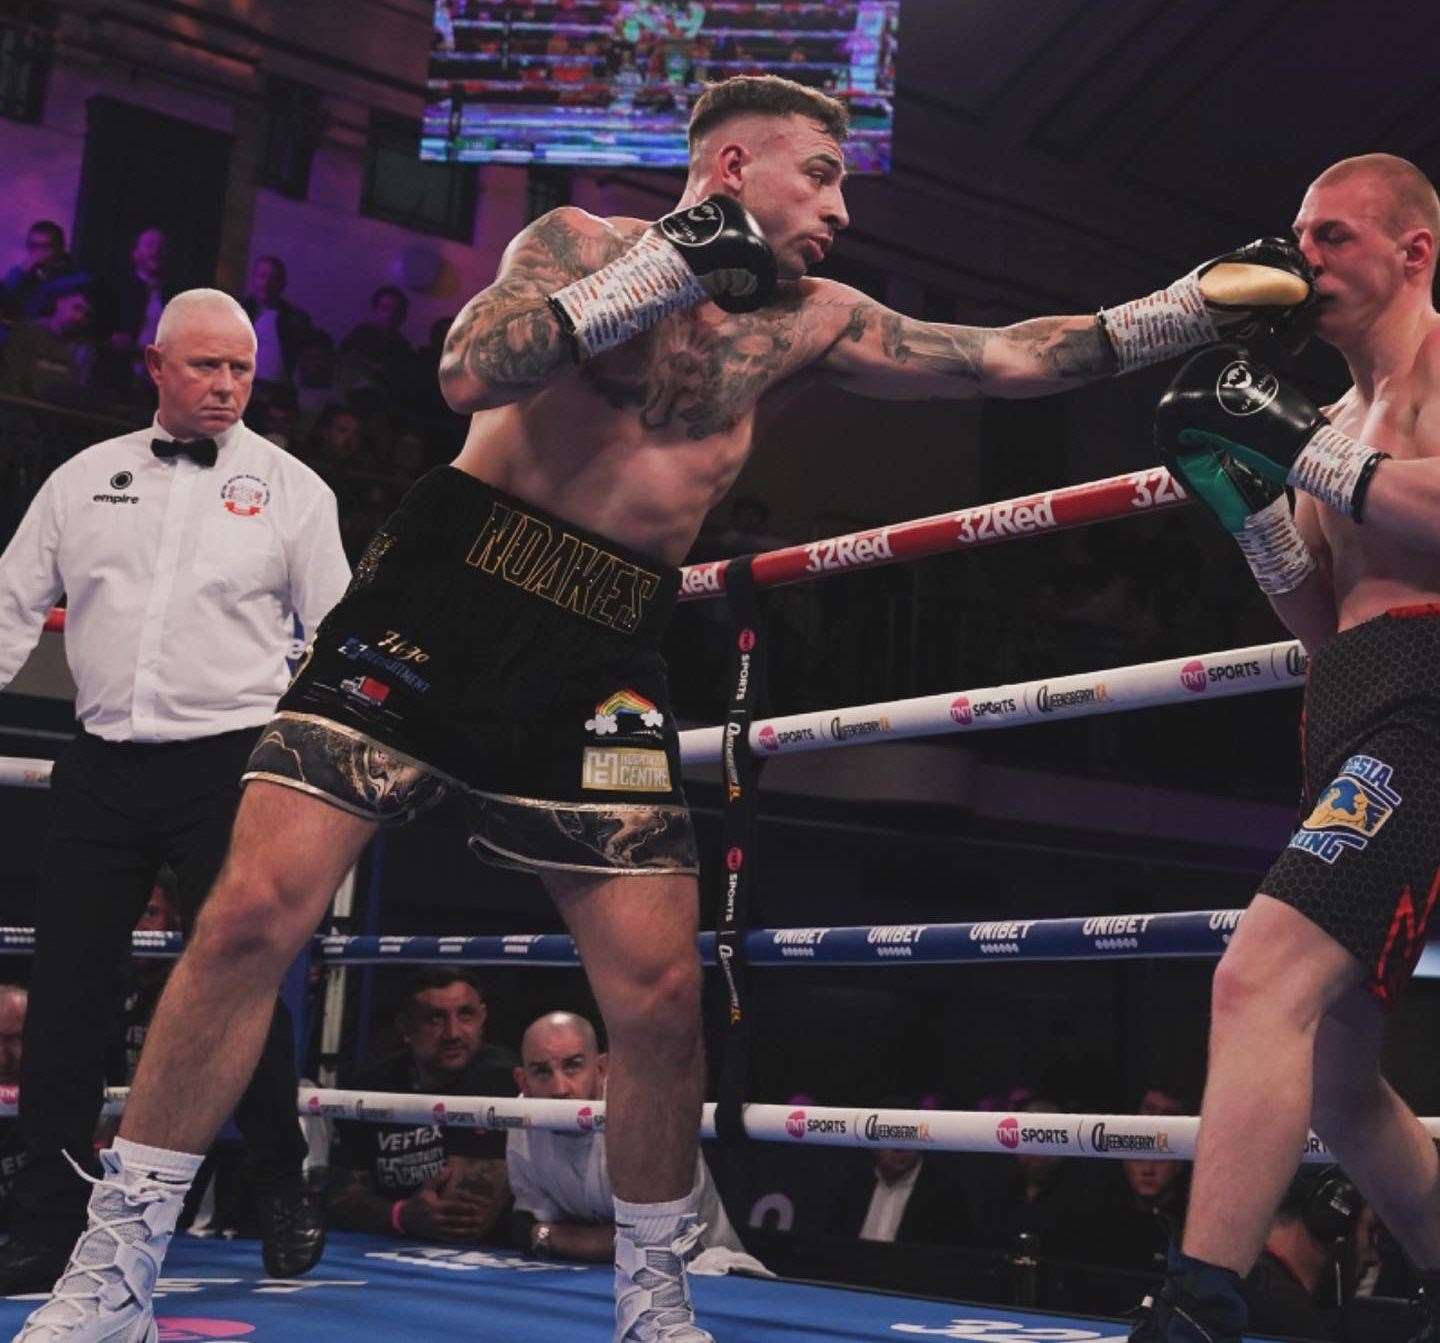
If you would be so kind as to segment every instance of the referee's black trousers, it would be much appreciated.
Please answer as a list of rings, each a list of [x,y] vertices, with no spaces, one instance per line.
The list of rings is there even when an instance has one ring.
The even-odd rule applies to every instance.
[[[51,783],[54,806],[36,911],[36,943],[21,1067],[20,1135],[27,1162],[15,1181],[12,1234],[27,1240],[67,1247],[84,1226],[89,1187],[70,1169],[65,1152],[94,1174],[93,1139],[103,1095],[107,1059],[112,1058],[134,927],[162,862],[175,868],[182,916],[187,932],[223,861],[240,792],[239,776],[258,733],[253,729],[174,743],[115,743],[82,733],[56,762]],[[278,1001],[262,1057],[235,1114],[256,1182],[266,1183],[298,1175],[306,1150],[295,1107],[297,1082],[291,1014]]]

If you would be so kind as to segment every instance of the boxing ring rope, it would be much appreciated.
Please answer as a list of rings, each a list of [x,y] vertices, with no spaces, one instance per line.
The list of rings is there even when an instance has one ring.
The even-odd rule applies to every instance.
[[[750,730],[751,747],[767,755],[813,751],[921,736],[1019,726],[1055,718],[1073,718],[1196,701],[1197,697],[1227,697],[1283,689],[1304,683],[1306,658],[1297,640],[1218,651],[992,687],[954,691],[868,705],[812,711],[760,720]],[[48,788],[51,761],[0,755],[0,786]],[[718,763],[724,732],[719,726],[688,729],[680,733],[682,763],[689,765]]]
[[[1055,962],[1167,958],[1204,959],[1222,954],[1244,911],[1238,908],[1199,911],[940,923],[753,929],[746,936],[746,952],[752,966],[801,966],[952,965],[1002,961]],[[332,933],[315,935],[311,954],[328,966],[448,964],[494,967],[518,963],[543,968],[577,968],[581,963],[572,938],[563,934],[445,935],[349,935]],[[176,958],[184,948],[182,933],[144,931],[132,934],[133,955],[150,959]],[[32,927],[0,927],[0,956],[31,954],[35,948]],[[702,962],[716,963],[716,934],[702,931],[697,940]]]
[[[754,1141],[791,1145],[906,1149],[928,1151],[1188,1161],[1194,1157],[1199,1117],[1181,1116],[878,1109],[873,1108],[751,1103],[742,1108],[746,1137]],[[573,1101],[518,1097],[472,1097],[449,1094],[407,1094],[300,1087],[296,1113],[308,1117],[380,1123],[425,1124],[485,1131],[535,1130],[588,1133],[605,1131],[605,1101]],[[1301,1162],[1326,1163],[1333,1159],[1324,1143],[1311,1132],[1298,1155]],[[122,1114],[128,1088],[108,1088],[103,1113]],[[18,1089],[0,1086],[0,1117],[18,1113]],[[703,1106],[701,1138],[715,1139],[715,1104]],[[1440,1139],[1440,1117],[1420,1120],[1432,1138]]]
[[[774,587],[841,573],[994,544],[1026,536],[1171,509],[1191,503],[1182,486],[1161,466],[1094,481],[786,547],[755,555],[752,567],[757,587]],[[700,600],[723,595],[729,559],[684,566],[679,601]],[[43,626],[49,633],[65,630],[65,608],[54,608]]]
[[[979,547],[1028,536],[1175,508],[1192,502],[1181,485],[1161,466],[1126,474],[764,552],[753,557],[752,570],[757,588],[780,586],[835,574]],[[725,576],[731,560],[716,560],[683,567],[680,601],[719,597],[725,590]]]

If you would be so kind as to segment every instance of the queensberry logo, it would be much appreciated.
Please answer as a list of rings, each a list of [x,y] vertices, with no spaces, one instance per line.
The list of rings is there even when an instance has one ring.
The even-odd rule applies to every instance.
[[[1332,865],[1346,848],[1363,850],[1402,802],[1402,796],[1391,786],[1393,768],[1372,756],[1356,754],[1346,761],[1340,774],[1327,789],[1310,815],[1291,839],[1289,847],[1311,854]]]

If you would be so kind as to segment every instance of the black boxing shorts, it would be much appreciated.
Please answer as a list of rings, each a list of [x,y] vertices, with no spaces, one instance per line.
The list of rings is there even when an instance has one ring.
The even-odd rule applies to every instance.
[[[321,624],[243,776],[298,788],[349,812],[383,823],[404,822],[452,793],[461,794],[473,816],[470,846],[487,861],[528,870],[558,869],[609,874],[695,872],[697,862],[694,834],[680,779],[679,743],[658,642],[676,602],[680,573],[503,493],[455,468],[441,467],[418,481],[367,547],[345,596]]]
[[[1367,990],[1387,1009],[1394,1006],[1415,968],[1440,890],[1440,604],[1399,608],[1340,633],[1320,647],[1311,662],[1305,694],[1303,749],[1307,816],[1260,886],[1261,891],[1294,907],[1346,948],[1365,967]]]

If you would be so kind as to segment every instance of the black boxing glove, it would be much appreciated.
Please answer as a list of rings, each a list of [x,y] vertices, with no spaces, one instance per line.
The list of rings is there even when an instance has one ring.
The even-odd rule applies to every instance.
[[[1287,383],[1239,346],[1223,345],[1199,352],[1185,363],[1162,398],[1156,414],[1156,442],[1180,463],[1187,454],[1212,454],[1243,466],[1274,488],[1292,486],[1359,522],[1362,518],[1365,495],[1376,468],[1389,455],[1369,447],[1336,430],[1303,391]]]
[[[1115,350],[1120,372],[1126,372],[1226,338],[1272,336],[1287,348],[1298,348],[1307,336],[1314,305],[1313,275],[1298,247],[1282,238],[1263,238],[1209,260],[1164,290],[1100,313],[1099,320]]]
[[[718,193],[658,220],[631,249],[605,267],[568,285],[548,297],[549,305],[581,358],[589,358],[631,339],[673,312],[713,299],[726,312],[739,313],[757,310],[773,295],[778,277],[775,258],[756,221],[735,198]]]

